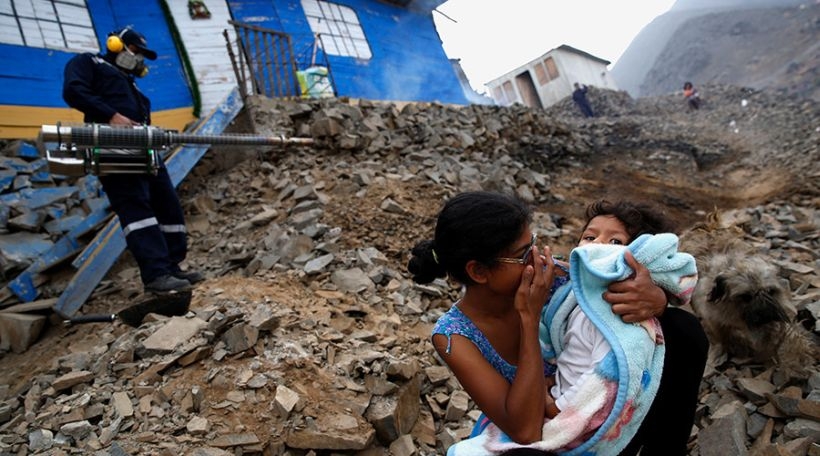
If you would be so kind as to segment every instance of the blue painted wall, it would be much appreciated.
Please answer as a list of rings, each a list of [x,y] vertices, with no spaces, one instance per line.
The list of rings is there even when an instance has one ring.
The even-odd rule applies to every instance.
[[[435,101],[446,103],[464,104],[468,103],[453,69],[443,49],[430,10],[418,12],[371,0],[339,0],[332,2],[352,8],[356,13],[372,51],[372,58],[367,60],[331,55],[327,56],[338,95],[358,98],[397,101]],[[299,0],[275,1],[260,1],[230,0],[229,4],[234,20],[291,34],[294,55],[298,56],[312,49],[313,36]]]
[[[144,79],[138,81],[138,86],[151,100],[154,111],[192,106],[193,100],[182,65],[158,0],[142,0],[138,2],[124,2],[112,0],[87,0],[96,33],[100,41],[101,49],[105,49],[105,40],[110,32],[130,25],[145,35],[150,47],[158,53],[158,60],[148,61],[149,73]],[[66,62],[76,54],[62,51],[13,45],[0,44],[0,105],[12,105],[46,107],[67,107],[62,97],[63,70]]]
[[[395,101],[435,101],[446,103],[467,104],[467,100],[443,49],[430,10],[414,11],[373,0],[345,0],[336,2],[356,11],[374,56],[368,60],[337,56],[328,56],[338,96]],[[109,32],[130,25],[145,35],[151,48],[160,55],[156,61],[148,61],[149,74],[137,84],[151,98],[154,112],[192,106],[193,100],[182,65],[158,0],[131,2],[112,0],[87,0],[93,23],[102,49]],[[7,105],[60,108],[66,107],[61,95],[64,64],[75,54],[61,51],[0,44],[0,106]],[[295,55],[310,53],[313,37],[299,0],[234,0],[228,2],[234,19],[291,34]],[[196,43],[185,43],[190,47]]]

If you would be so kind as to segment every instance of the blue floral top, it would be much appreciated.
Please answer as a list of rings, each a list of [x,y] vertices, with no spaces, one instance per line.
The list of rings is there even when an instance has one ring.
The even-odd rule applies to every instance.
[[[508,382],[512,383],[516,373],[517,367],[509,363],[500,356],[483,333],[458,307],[458,302],[437,320],[432,332],[433,335],[440,334],[444,335],[448,341],[446,353],[451,353],[451,335],[456,334],[461,335],[475,344],[485,358]],[[557,276],[553,282],[551,294],[558,288],[568,282],[569,276]],[[555,365],[544,362],[544,376],[555,374]]]

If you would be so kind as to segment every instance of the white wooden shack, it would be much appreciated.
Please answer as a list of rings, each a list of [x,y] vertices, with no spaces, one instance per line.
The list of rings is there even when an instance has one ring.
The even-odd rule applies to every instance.
[[[507,106],[517,103],[536,108],[545,108],[572,94],[574,83],[608,89],[617,90],[616,83],[607,70],[608,61],[567,45],[562,45],[547,52],[538,58],[507,73],[487,83],[488,92],[498,105]]]

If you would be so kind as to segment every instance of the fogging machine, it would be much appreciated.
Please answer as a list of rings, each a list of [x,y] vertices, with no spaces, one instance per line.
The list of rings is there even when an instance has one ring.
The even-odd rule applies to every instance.
[[[114,126],[102,124],[92,124],[76,126],[58,125],[43,125],[38,138],[38,147],[45,152],[51,173],[70,176],[125,174],[156,174],[162,163],[163,152],[175,145],[186,144],[249,146],[285,146],[289,145],[308,146],[313,145],[313,138],[290,138],[283,136],[274,137],[245,134],[197,134],[183,133],[151,126]]]

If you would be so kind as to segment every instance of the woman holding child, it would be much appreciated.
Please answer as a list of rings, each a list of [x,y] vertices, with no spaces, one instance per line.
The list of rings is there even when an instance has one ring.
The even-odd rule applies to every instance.
[[[586,356],[563,362],[547,351],[543,335],[544,306],[555,293],[569,290],[566,265],[554,260],[548,247],[539,248],[531,226],[531,210],[516,198],[492,192],[467,192],[449,199],[438,216],[434,239],[416,244],[408,268],[418,283],[426,283],[446,275],[464,285],[463,297],[437,322],[432,339],[435,348],[487,419],[477,424],[476,437],[452,446],[448,454],[550,454],[522,446],[542,447],[546,423],[565,423],[556,417],[573,392],[571,382],[559,373],[556,386],[555,369],[576,369],[575,381],[583,377],[585,370],[601,373],[610,346],[589,325],[583,326],[581,316],[567,326],[573,328]],[[621,454],[685,454],[706,355],[706,338],[695,317],[679,309],[667,309],[668,293],[654,284],[650,271],[625,252],[622,258],[635,274],[611,285],[600,295],[625,322],[641,322],[662,314],[657,339],[667,352],[662,378],[653,378],[652,393],[657,395],[640,429],[640,420],[624,428],[627,438],[616,445]],[[614,205],[600,203],[590,209],[581,242],[627,245],[641,234],[669,231],[663,220],[641,205]],[[559,440],[566,428],[558,428],[548,437],[564,443],[548,451],[571,452],[573,448],[583,448],[585,438],[591,437],[606,418],[603,404],[592,410],[583,429],[567,431],[567,442]],[[674,368],[685,373],[683,379],[667,375]],[[483,442],[481,448],[496,448],[482,453],[470,441]],[[689,345],[694,353],[681,354]],[[664,358],[662,349],[654,354]],[[560,346],[562,334],[556,340]]]

